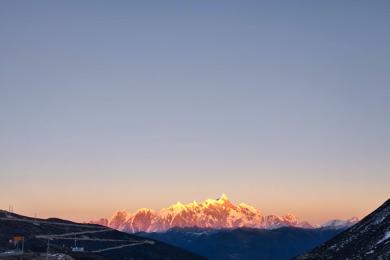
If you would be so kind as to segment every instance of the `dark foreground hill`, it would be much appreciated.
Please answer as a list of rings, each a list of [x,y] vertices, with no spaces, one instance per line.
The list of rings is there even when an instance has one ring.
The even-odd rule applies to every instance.
[[[390,259],[390,198],[383,205],[356,224],[324,244],[310,252],[299,257],[296,259],[305,260],[330,259],[352,259],[356,260],[361,259],[378,259],[385,260]]]
[[[284,227],[272,230],[243,228],[230,230],[226,229],[219,230],[190,228],[185,229],[175,228],[163,233],[138,233],[136,234],[144,237],[158,240],[180,247],[211,259],[268,259],[272,260],[285,259],[290,259],[295,256],[308,251],[326,241],[345,229],[308,229],[289,227]]]
[[[183,249],[150,239],[141,238],[135,235],[125,233],[98,225],[86,224],[82,224],[56,219],[35,219],[9,213],[5,211],[0,211],[0,259],[20,259],[45,259],[48,247],[50,259],[161,259],[203,259],[203,258]],[[75,240],[78,248],[84,247],[84,252],[73,252],[71,248],[75,246]],[[20,254],[23,243],[24,238],[24,253]],[[15,242],[19,243],[16,245],[20,250],[16,250]]]

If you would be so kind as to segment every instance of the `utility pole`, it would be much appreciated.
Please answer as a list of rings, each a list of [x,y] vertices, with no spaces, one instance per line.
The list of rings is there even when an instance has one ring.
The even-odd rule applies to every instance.
[[[48,239],[47,244],[46,258],[46,260],[50,259],[47,257],[49,257],[49,253],[50,239]]]

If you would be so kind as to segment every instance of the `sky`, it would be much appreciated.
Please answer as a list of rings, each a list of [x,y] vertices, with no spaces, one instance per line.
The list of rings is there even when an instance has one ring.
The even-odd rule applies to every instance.
[[[54,216],[79,221],[109,217],[118,209],[133,211],[142,207],[160,209],[178,201],[185,203],[218,197],[225,192],[234,203],[244,202],[270,214],[294,213],[302,219],[317,223],[333,218],[363,217],[390,197],[390,1],[216,1],[0,1],[0,208],[6,209],[12,204],[16,213],[46,217]]]

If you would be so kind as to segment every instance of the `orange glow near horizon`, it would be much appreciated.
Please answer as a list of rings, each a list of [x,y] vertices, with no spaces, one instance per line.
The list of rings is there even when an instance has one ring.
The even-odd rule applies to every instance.
[[[339,203],[329,202],[317,204],[309,201],[304,204],[290,204],[292,201],[277,199],[279,200],[261,202],[261,206],[259,202],[242,201],[238,201],[229,196],[229,200],[234,204],[244,203],[260,210],[265,215],[272,214],[282,216],[291,213],[298,217],[302,221],[307,221],[314,225],[323,223],[328,220],[333,219],[348,219],[352,217],[357,217],[361,219],[381,205],[386,199],[370,202],[365,200],[366,204],[353,205],[350,201],[340,201]],[[69,201],[58,207],[52,204],[30,205],[26,207],[22,208],[18,205],[14,208],[14,212],[19,214],[31,216],[37,215],[37,217],[42,218],[56,217],[70,220],[78,222],[87,222],[91,220],[97,220],[101,218],[110,218],[113,214],[119,210],[123,210],[131,213],[141,208],[149,208],[156,211],[171,206],[178,207],[192,203],[200,203],[210,199],[203,199],[184,202],[179,202],[185,200],[176,200],[176,203],[167,203],[160,206],[156,201],[150,201],[143,204],[139,201],[129,203],[128,207],[122,207],[118,201],[114,203],[110,204],[107,198],[100,201],[96,201],[92,204],[88,206],[85,205],[83,200],[79,201]],[[219,198],[217,196],[213,199]]]
[[[24,183],[19,183],[17,191],[11,186],[2,186],[0,200],[0,208],[7,209],[10,204],[14,205],[15,211],[32,216],[36,213],[40,217],[59,217],[79,221],[86,221],[103,217],[110,217],[116,210],[123,209],[132,212],[140,208],[150,208],[156,210],[167,207],[176,202],[188,203],[194,201],[202,201],[208,198],[218,198],[222,193],[226,193],[235,205],[242,202],[253,206],[267,214],[283,215],[290,212],[294,214],[302,220],[306,220],[313,223],[321,223],[329,219],[338,218],[344,219],[356,216],[360,218],[369,213],[390,197],[387,182],[379,182],[374,185],[367,182],[364,176],[355,175],[352,186],[350,179],[340,179],[335,183],[329,184],[325,175],[318,174],[316,179],[307,178],[308,174],[303,171],[294,174],[294,178],[285,178],[281,173],[261,170],[268,173],[261,178],[254,172],[248,171],[247,178],[240,178],[233,172],[224,171],[225,176],[222,181],[218,175],[210,175],[206,178],[197,177],[196,169],[188,172],[186,176],[178,177],[185,170],[178,169],[170,172],[159,172],[159,176],[173,176],[156,182],[152,181],[154,176],[147,171],[136,179],[123,175],[123,178],[111,178],[114,174],[89,183],[79,182],[74,178],[67,178],[67,174],[58,174],[54,181],[35,177],[27,178]],[[87,175],[79,173],[80,178],[87,180],[92,178]],[[370,184],[373,188],[367,189]],[[365,191],[364,197],[361,191]]]

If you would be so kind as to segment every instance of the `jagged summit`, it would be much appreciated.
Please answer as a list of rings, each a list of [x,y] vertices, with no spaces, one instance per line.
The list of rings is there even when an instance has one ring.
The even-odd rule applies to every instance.
[[[229,201],[229,198],[228,197],[224,192],[218,200],[225,201]]]
[[[118,211],[111,219],[106,221],[110,227],[129,232],[137,232],[141,231],[150,232],[154,232],[165,231],[174,227],[178,227],[221,228],[237,228],[241,227],[260,228],[275,228],[283,226],[306,227],[311,227],[307,222],[300,222],[296,216],[292,214],[287,214],[286,216],[264,215],[255,207],[242,203],[236,205],[231,202],[226,194],[222,194],[218,199],[207,199],[202,202],[193,202],[186,204],[178,202],[166,208],[156,211],[148,209],[140,209],[133,213],[128,213],[124,211]],[[99,222],[104,224],[104,221]]]

